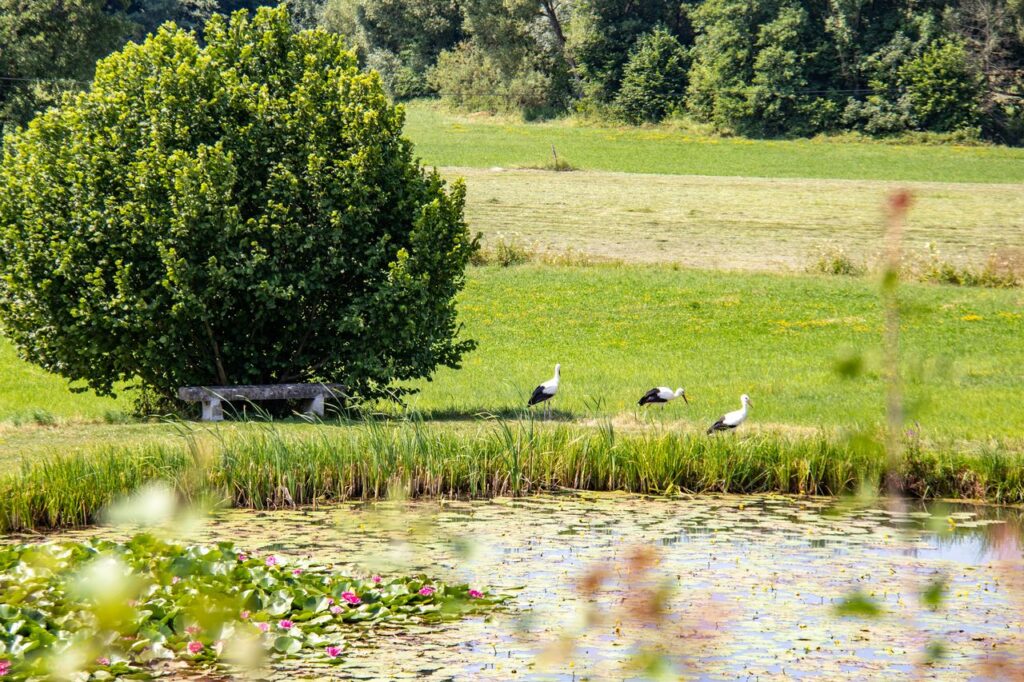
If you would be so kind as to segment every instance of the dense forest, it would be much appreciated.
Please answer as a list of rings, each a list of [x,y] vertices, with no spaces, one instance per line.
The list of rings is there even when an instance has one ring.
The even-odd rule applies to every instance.
[[[393,98],[439,97],[456,108],[520,113],[530,119],[573,113],[639,124],[677,117],[707,125],[718,132],[760,137],[795,136],[851,131],[880,136],[924,131],[1019,145],[1024,139],[1024,0],[290,0],[289,7],[296,29],[319,27],[344,34],[364,66],[379,71]],[[0,0],[0,117],[9,125],[22,124],[66,91],[87,86],[96,59],[170,21],[199,31],[210,14],[254,8],[257,0]]]

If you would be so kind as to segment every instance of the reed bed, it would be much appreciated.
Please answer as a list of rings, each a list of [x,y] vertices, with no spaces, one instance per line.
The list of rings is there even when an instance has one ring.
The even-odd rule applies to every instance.
[[[91,524],[110,502],[156,480],[168,482],[184,500],[213,499],[238,507],[261,509],[354,500],[373,500],[396,494],[413,497],[479,497],[521,495],[564,489],[662,494],[719,492],[836,495],[866,489],[897,489],[915,497],[978,498],[1007,503],[1024,503],[1024,455],[996,444],[975,453],[932,451],[912,442],[895,470],[889,470],[882,447],[872,440],[848,439],[827,435],[793,436],[771,433],[742,436],[709,437],[666,430],[641,434],[618,434],[610,424],[599,427],[528,422],[494,422],[471,432],[415,423],[373,423],[342,427],[313,427],[303,435],[287,434],[269,425],[213,442],[187,435],[180,443],[106,447],[91,453],[50,457],[23,464],[20,470],[0,480],[0,530],[7,532]]]

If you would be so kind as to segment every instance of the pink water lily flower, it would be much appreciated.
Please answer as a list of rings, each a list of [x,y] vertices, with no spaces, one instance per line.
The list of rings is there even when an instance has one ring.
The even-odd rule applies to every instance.
[[[185,628],[185,632],[190,635],[196,635],[202,631],[201,627],[197,625],[191,625]]]
[[[96,659],[96,663],[101,666],[109,666],[111,662],[109,658],[100,656]]]
[[[471,588],[468,592],[468,596],[473,599],[481,598],[484,596],[482,592]]]
[[[373,575],[371,579],[375,584],[379,584],[382,580],[382,577],[379,575]]]
[[[341,596],[348,604],[353,605],[357,605],[361,603],[361,598],[353,592],[344,592]]]
[[[435,589],[431,586],[424,586],[419,590],[419,594],[423,596],[430,596],[435,593]]]
[[[188,651],[193,654],[197,654],[204,649],[204,645],[201,642],[193,640],[188,643]]]
[[[331,658],[337,658],[341,654],[342,650],[339,646],[327,646],[326,651],[327,655]]]
[[[303,571],[304,570],[300,568],[296,568],[292,570],[292,574],[296,576],[302,575]]]
[[[293,621],[286,619],[282,619],[284,620],[279,621],[278,626],[282,629],[286,630],[290,630],[294,625]]]
[[[246,610],[242,610],[239,615],[241,620],[248,620],[250,616],[250,611]]]
[[[256,624],[259,629],[263,632],[268,632],[270,627],[268,623],[264,622],[260,622]]]
[[[0,660],[0,676],[6,676],[10,670],[12,664],[9,660],[3,659],[5,660]]]
[[[244,553],[239,553],[237,556],[237,560],[240,562],[244,562],[248,559],[248,555]]]
[[[343,611],[342,607],[338,606],[339,605],[335,605],[330,607],[330,612],[335,615],[339,614]]]
[[[265,560],[265,566],[272,567],[277,565],[278,561],[277,557],[273,555],[269,555]]]

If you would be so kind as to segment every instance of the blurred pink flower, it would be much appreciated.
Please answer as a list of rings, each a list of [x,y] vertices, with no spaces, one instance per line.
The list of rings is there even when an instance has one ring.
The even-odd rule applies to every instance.
[[[357,605],[361,603],[361,600],[359,596],[352,592],[344,592],[341,596],[348,604],[353,605]]]
[[[11,662],[5,659],[0,661],[0,676],[6,676],[11,668]]]
[[[202,628],[197,625],[191,625],[185,628],[186,633],[193,636],[201,632]]]
[[[379,575],[373,575],[371,579],[374,583],[378,584],[382,581],[382,577]]]
[[[484,596],[482,592],[471,588],[468,592],[468,596],[473,599],[481,598]]]
[[[257,622],[257,627],[263,632],[268,632],[269,630],[269,624],[265,622],[259,622],[258,624]]]
[[[343,608],[337,605],[335,605],[330,608],[331,613],[336,615],[342,612]]]
[[[111,662],[109,658],[100,656],[96,659],[96,663],[101,666],[109,666]]]
[[[326,652],[329,657],[334,658],[338,657],[341,653],[341,648],[337,646],[326,646]]]
[[[250,616],[250,612],[248,610],[244,610],[240,612],[240,619],[244,620],[248,620]]]
[[[296,568],[292,570],[292,574],[296,576],[302,575],[303,571],[304,570],[300,568]]]
[[[286,619],[282,619],[284,620],[279,621],[278,626],[282,629],[287,630],[291,629],[294,625],[293,621]]]
[[[248,555],[244,553],[239,553],[237,556],[237,560],[240,562],[244,562],[248,559]]]
[[[419,590],[419,594],[423,596],[431,596],[435,592],[435,588],[431,586],[424,586]]]
[[[197,654],[203,650],[204,646],[201,642],[192,640],[188,644],[188,651],[193,654]]]
[[[276,566],[279,560],[273,555],[269,555],[265,560],[266,566],[271,567]]]
[[[327,597],[326,600],[328,605],[333,605],[335,602],[334,598],[332,597]]]
[[[173,576],[171,580],[171,585],[176,584],[180,582],[181,578],[178,576]]]

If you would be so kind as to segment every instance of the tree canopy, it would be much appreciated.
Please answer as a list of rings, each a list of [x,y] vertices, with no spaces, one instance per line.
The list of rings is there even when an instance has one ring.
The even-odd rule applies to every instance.
[[[379,396],[393,381],[427,377],[439,365],[456,367],[473,342],[459,339],[454,300],[475,243],[463,220],[464,188],[422,170],[402,133],[403,113],[388,100],[377,74],[362,71],[341,37],[321,30],[294,33],[286,10],[262,8],[251,18],[239,11],[229,21],[216,15],[206,24],[204,45],[191,33],[167,24],[141,45],[132,43],[99,63],[92,87],[46,112],[6,140],[0,171],[0,320],[7,335],[27,359],[105,395],[119,383],[139,381],[160,396],[171,396],[178,386],[319,381],[343,383],[354,396]]]

